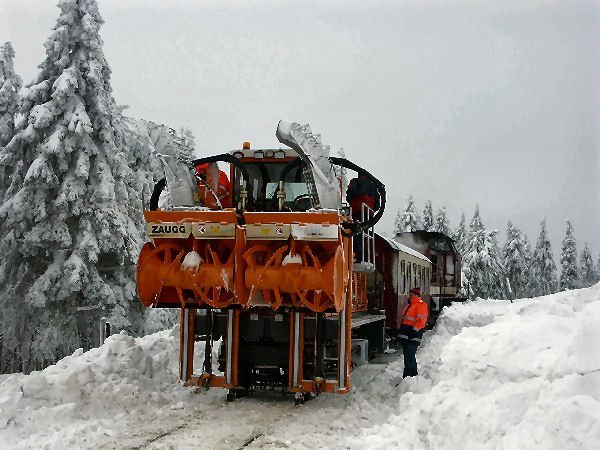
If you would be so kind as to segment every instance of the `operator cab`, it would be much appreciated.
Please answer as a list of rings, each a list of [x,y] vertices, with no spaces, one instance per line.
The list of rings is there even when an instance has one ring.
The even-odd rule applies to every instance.
[[[303,164],[295,151],[291,149],[270,149],[252,150],[246,147],[245,149],[232,151],[231,155],[239,159],[246,169],[248,178],[246,185],[244,187],[245,177],[239,168],[231,163],[230,174],[233,205],[240,209],[244,190],[247,196],[246,210],[264,212],[280,211],[278,192],[282,183],[284,197],[281,211],[306,211],[313,207],[308,187],[303,172]]]

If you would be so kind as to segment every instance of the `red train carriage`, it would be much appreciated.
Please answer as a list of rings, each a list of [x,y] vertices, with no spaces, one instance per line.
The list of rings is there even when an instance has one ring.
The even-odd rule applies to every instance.
[[[413,250],[420,252],[431,261],[430,282],[429,293],[431,298],[430,321],[435,322],[443,307],[453,302],[467,300],[460,296],[461,280],[461,259],[452,238],[442,233],[419,230],[419,231],[399,233],[394,237],[394,241]]]
[[[421,298],[430,306],[430,279],[432,268],[431,261],[425,256],[417,251],[395,241],[384,237],[375,233],[375,272],[368,275],[368,287],[371,299],[371,303],[380,309],[385,310],[386,318],[386,329],[397,330],[401,322],[401,313],[408,300],[408,293],[411,288],[418,286],[421,290]]]

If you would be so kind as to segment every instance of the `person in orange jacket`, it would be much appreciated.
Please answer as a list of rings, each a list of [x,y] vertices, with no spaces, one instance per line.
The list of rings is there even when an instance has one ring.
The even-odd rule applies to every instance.
[[[231,207],[230,184],[227,176],[224,171],[219,170],[217,163],[213,162],[199,165],[196,167],[196,171],[203,176],[207,183],[218,197],[223,208]],[[217,206],[214,196],[208,191],[203,183],[199,183],[198,185],[200,196],[200,201],[204,206],[211,207]]]
[[[404,367],[403,378],[418,375],[418,371],[416,357],[416,353],[421,341],[425,328],[428,317],[428,310],[427,305],[420,297],[420,288],[412,288],[409,292],[409,297],[408,302],[402,313],[402,320],[398,334],[398,341],[402,346],[404,358]]]

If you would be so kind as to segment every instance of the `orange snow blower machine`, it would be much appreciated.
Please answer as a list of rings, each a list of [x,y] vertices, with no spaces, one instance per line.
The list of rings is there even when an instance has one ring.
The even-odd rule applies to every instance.
[[[275,389],[295,393],[296,401],[301,402],[308,393],[332,392],[345,393],[350,389],[350,372],[354,359],[366,359],[365,351],[382,352],[385,345],[385,315],[379,310],[369,309],[366,292],[366,278],[374,269],[374,243],[373,226],[382,216],[385,203],[385,186],[365,170],[342,158],[329,157],[329,150],[307,125],[279,122],[276,137],[290,148],[253,150],[247,142],[241,150],[187,162],[179,159],[171,145],[161,154],[166,176],[156,185],[145,217],[149,241],[143,247],[138,261],[137,284],[139,296],[145,307],[181,308],[179,381],[185,385],[227,388],[227,400],[261,389]],[[364,205],[360,217],[345,204],[343,175],[349,169],[370,180],[381,201],[379,209],[373,210]],[[202,367],[194,368],[195,346],[202,353]],[[359,251],[353,251],[353,240]]]

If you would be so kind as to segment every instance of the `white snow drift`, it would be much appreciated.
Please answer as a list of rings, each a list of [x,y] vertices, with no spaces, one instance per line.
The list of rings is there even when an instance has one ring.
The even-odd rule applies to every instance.
[[[543,449],[596,448],[600,439],[600,336],[596,330],[600,321],[600,284],[590,288],[519,301],[479,301],[447,308],[434,331],[428,334],[418,355],[422,375],[395,385],[402,370],[401,358],[390,363],[364,365],[352,373],[354,388],[348,396],[323,395],[295,409],[289,399],[271,395],[260,395],[226,404],[223,390],[204,391],[179,387],[176,382],[178,331],[161,332],[138,340],[121,334],[110,337],[102,347],[85,353],[78,352],[43,371],[27,375],[17,374],[0,380],[0,442],[10,448],[137,448],[237,448],[249,442],[248,448],[446,448]]]

